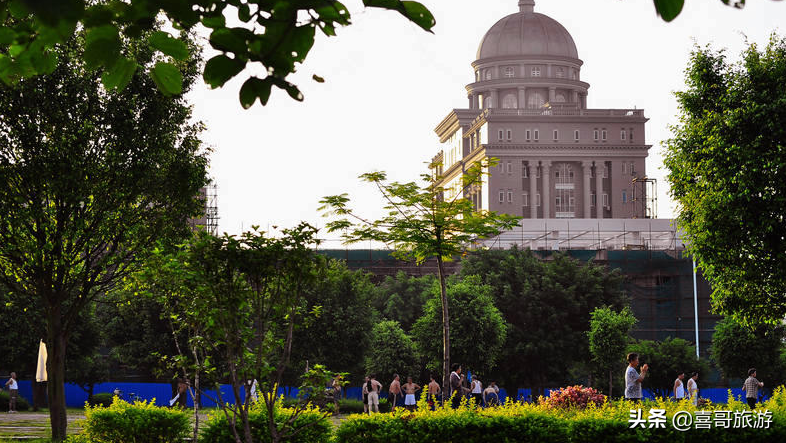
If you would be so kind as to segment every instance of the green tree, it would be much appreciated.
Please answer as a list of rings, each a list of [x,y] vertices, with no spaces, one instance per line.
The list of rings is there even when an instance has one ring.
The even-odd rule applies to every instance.
[[[133,75],[128,87],[119,93],[102,89],[98,74],[88,70],[82,58],[82,50],[76,38],[58,49],[56,68],[48,75],[25,79],[12,86],[0,86],[0,181],[6,184],[0,191],[0,211],[4,215],[0,230],[0,277],[7,288],[24,299],[27,307],[40,310],[47,327],[49,405],[53,440],[64,440],[66,433],[64,382],[67,340],[84,308],[135,270],[154,241],[181,238],[188,230],[185,220],[199,213],[202,203],[195,197],[206,181],[206,156],[200,153],[200,124],[191,122],[191,111],[183,98],[164,98],[147,76]],[[153,52],[131,44],[125,51],[145,66],[154,62]],[[194,83],[197,59],[182,64],[186,90]]]
[[[494,305],[490,286],[482,283],[478,276],[469,276],[462,280],[450,282],[447,288],[447,298],[453,313],[450,319],[450,325],[452,337],[452,358],[467,370],[488,374],[497,363],[506,335],[506,325],[501,313]],[[423,316],[419,318],[413,327],[413,335],[420,351],[426,360],[426,366],[429,371],[439,372],[441,360],[440,336],[442,328],[441,319],[441,301],[435,291],[425,305]]]
[[[293,99],[302,100],[302,93],[287,79],[305,59],[314,44],[317,28],[326,36],[336,36],[336,28],[351,24],[350,11],[337,0],[299,0],[274,2],[261,0],[13,0],[0,2],[0,80],[7,82],[37,74],[51,73],[56,63],[53,52],[56,44],[64,42],[79,28],[86,31],[87,44],[83,58],[89,69],[103,69],[102,80],[107,89],[124,88],[137,70],[146,70],[164,94],[179,94],[185,91],[176,64],[197,51],[169,33],[155,29],[162,15],[182,34],[200,24],[211,30],[209,45],[219,53],[204,64],[204,81],[212,87],[219,87],[246,69],[267,74],[261,78],[251,74],[240,89],[240,103],[248,109],[258,98],[264,106],[273,86],[286,90]],[[435,24],[434,16],[421,4],[414,1],[390,0],[363,0],[363,5],[396,11],[429,32]],[[145,36],[147,45],[157,52],[155,64],[141,65],[121,52],[122,39]],[[228,26],[225,16],[236,17],[242,24],[238,26]],[[314,75],[314,81],[323,82],[322,78]]]
[[[747,378],[747,370],[753,367],[760,368],[758,375],[760,379],[766,381],[766,386],[772,387],[783,382],[783,371],[781,361],[781,355],[784,350],[783,342],[784,338],[784,327],[778,326],[762,325],[753,330],[742,325],[733,318],[727,316],[716,324],[710,351],[712,358],[726,378],[733,379]]]
[[[669,337],[662,341],[641,340],[628,346],[628,352],[635,352],[639,354],[640,364],[649,364],[649,370],[642,386],[649,389],[657,396],[666,398],[672,392],[675,380],[680,373],[684,371],[687,379],[693,371],[698,372],[700,377],[710,371],[707,361],[697,358],[694,345],[683,339]]]
[[[713,307],[722,314],[735,317],[743,323],[780,322],[786,315],[786,146],[786,108],[783,104],[786,97],[786,39],[772,35],[766,48],[761,50],[754,44],[747,46],[741,62],[730,63],[724,52],[701,47],[694,50],[686,72],[687,90],[677,93],[680,110],[680,124],[672,128],[674,136],[665,143],[667,150],[665,161],[672,195],[679,206],[678,223],[687,236],[687,247],[713,288]]]
[[[404,271],[400,271],[394,276],[387,276],[376,288],[372,301],[372,305],[384,320],[396,320],[405,331],[410,331],[415,322],[423,313],[423,308],[432,295],[435,282],[433,275],[417,276],[408,276]]]
[[[591,313],[590,328],[588,332],[589,348],[593,361],[600,373],[608,373],[609,388],[607,394],[611,399],[613,388],[613,375],[616,370],[621,369],[626,347],[631,339],[629,333],[637,321],[628,307],[618,312],[606,307],[597,308]]]
[[[494,236],[517,225],[519,217],[488,211],[477,211],[472,201],[465,197],[472,188],[479,185],[488,174],[487,170],[497,164],[497,159],[491,158],[466,166],[458,189],[446,189],[445,177],[440,174],[441,163],[430,163],[429,172],[421,175],[421,184],[413,183],[388,182],[385,172],[374,172],[363,174],[359,178],[376,186],[384,198],[387,215],[375,221],[364,218],[348,207],[350,198],[345,194],[325,197],[320,208],[328,216],[333,215],[344,218],[328,222],[328,232],[343,231],[343,239],[349,244],[369,240],[383,242],[394,250],[394,257],[414,259],[419,265],[432,256],[437,261],[442,313],[443,385],[447,390],[450,361],[450,313],[447,295],[444,262],[451,260],[462,252],[474,241]],[[347,217],[352,218],[355,222],[350,222]]]
[[[392,380],[394,374],[398,373],[402,378],[410,375],[416,378],[419,374],[419,355],[415,344],[410,336],[406,334],[396,321],[387,320],[375,324],[371,331],[371,337],[365,359],[365,366],[366,374],[376,374],[378,380],[382,383]]]
[[[564,384],[570,380],[569,369],[577,364],[591,361],[586,333],[589,328],[591,312],[598,307],[607,306],[618,311],[629,304],[621,288],[623,277],[618,270],[609,271],[603,267],[590,263],[583,263],[564,254],[554,254],[550,260],[541,260],[530,251],[513,248],[509,250],[487,250],[474,252],[462,261],[461,276],[478,275],[486,285],[493,287],[492,296],[509,326],[499,365],[500,380],[511,386],[532,386],[540,394],[548,384]]]

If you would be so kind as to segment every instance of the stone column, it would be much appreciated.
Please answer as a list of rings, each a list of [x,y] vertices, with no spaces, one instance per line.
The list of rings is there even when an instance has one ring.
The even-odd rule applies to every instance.
[[[603,219],[603,214],[602,197],[603,191],[602,187],[603,177],[604,162],[600,161],[595,161],[596,185],[596,215],[598,219]]]
[[[499,101],[499,97],[498,90],[496,89],[491,89],[490,91],[491,95],[492,105],[493,108],[501,108]]]
[[[529,183],[530,187],[529,196],[531,219],[537,219],[537,203],[536,199],[537,189],[537,170],[538,166],[537,161],[533,160],[529,160]]]
[[[474,104],[474,94],[469,94],[468,97],[468,108],[471,109],[475,109]]]
[[[526,108],[526,88],[524,87],[519,87],[518,90],[518,109],[522,109]]]
[[[579,96],[578,91],[574,90],[571,93],[571,102],[576,104],[579,105],[578,107],[580,108],[580,107]]]
[[[584,189],[583,196],[583,218],[591,218],[591,196],[590,181],[592,162],[588,161],[582,161],[583,175],[583,185]]]
[[[550,218],[550,171],[551,161],[543,161],[542,164],[542,196],[543,218],[545,219]]]
[[[550,87],[549,90],[549,98],[548,100],[550,104],[553,104],[555,100],[555,96],[556,88],[554,87]]]

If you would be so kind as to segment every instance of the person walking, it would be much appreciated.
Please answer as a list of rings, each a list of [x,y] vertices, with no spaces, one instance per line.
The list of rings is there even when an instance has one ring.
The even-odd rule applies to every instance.
[[[334,405],[334,415],[339,415],[340,413],[339,402],[341,398],[342,388],[341,374],[336,374],[332,382],[333,397]]]
[[[477,374],[472,377],[472,380],[470,389],[473,400],[474,399],[475,403],[477,407],[483,406],[482,383]]]
[[[368,410],[370,415],[373,412],[379,412],[379,393],[382,389],[382,385],[376,379],[374,374],[371,374],[366,384],[368,392]]]
[[[454,363],[449,379],[450,389],[449,395],[451,395],[452,401],[452,408],[456,409],[459,407],[461,399],[463,393],[461,383],[461,365]]]
[[[405,395],[405,406],[410,412],[414,411],[416,405],[415,392],[422,387],[414,383],[411,376],[407,376],[407,383],[405,383],[403,387]]]
[[[642,365],[640,374],[637,370],[639,363],[639,355],[636,353],[629,353],[626,360],[630,363],[626,370],[625,381],[625,399],[637,402],[641,401],[642,397],[642,388],[641,384],[645,377],[648,371],[648,365],[646,364]]]
[[[693,372],[690,378],[687,383],[688,393],[690,399],[694,406],[698,406],[698,389],[697,384],[698,372]]]
[[[394,378],[390,385],[389,390],[391,401],[391,412],[393,412],[397,405],[398,399],[401,395],[401,389],[400,378],[398,374],[394,374]]]
[[[678,374],[678,376],[675,380],[673,388],[673,393],[675,401],[681,401],[685,396],[685,391],[683,382],[685,375],[684,370]]]
[[[9,388],[9,409],[8,413],[16,413],[16,407],[18,395],[18,388],[17,377],[15,372],[11,372],[9,380],[5,383],[5,387]]]
[[[435,410],[437,396],[440,392],[441,388],[435,380],[433,375],[430,375],[430,383],[428,384],[427,401],[431,409],[431,410]]]
[[[750,408],[751,409],[755,409],[755,406],[758,401],[758,392],[759,388],[763,387],[763,383],[756,378],[757,374],[755,367],[748,370],[748,377],[743,384],[742,389],[746,394],[746,400]]]

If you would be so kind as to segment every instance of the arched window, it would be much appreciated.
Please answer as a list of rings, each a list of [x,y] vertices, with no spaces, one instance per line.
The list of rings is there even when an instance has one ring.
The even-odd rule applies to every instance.
[[[485,76],[484,74],[485,80],[491,80],[492,78],[492,74],[491,69],[487,69],[486,71],[485,69]]]
[[[485,96],[484,94],[483,99],[483,108],[493,108],[494,104],[491,96]]]
[[[529,109],[536,109],[542,107],[545,103],[545,98],[543,93],[538,91],[534,91],[529,94],[527,105]]]
[[[557,93],[555,96],[555,100],[553,100],[557,103],[562,103],[566,102],[566,98],[564,94],[562,93]]]
[[[517,99],[515,95],[513,94],[508,94],[503,98],[502,107],[502,108],[509,109],[513,109],[517,108]]]

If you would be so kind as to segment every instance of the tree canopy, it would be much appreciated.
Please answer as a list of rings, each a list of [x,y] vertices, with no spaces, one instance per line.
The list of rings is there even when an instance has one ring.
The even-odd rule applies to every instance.
[[[617,369],[624,367],[624,360],[625,350],[630,340],[630,331],[637,321],[628,307],[618,312],[606,307],[597,308],[591,313],[590,328],[588,332],[590,354],[592,355],[592,361],[599,373],[607,373],[609,377],[609,386],[607,394],[611,399],[613,393],[613,375]]]
[[[366,375],[375,374],[377,379],[383,384],[392,380],[393,375],[397,373],[402,377],[411,376],[416,378],[419,374],[419,356],[417,348],[411,337],[404,332],[396,321],[387,320],[375,324],[372,328],[365,360]]]
[[[754,367],[759,368],[758,379],[767,381],[767,386],[773,386],[783,381],[784,371],[781,357],[783,350],[784,326],[776,326],[762,325],[753,330],[742,325],[731,317],[726,317],[717,323],[712,339],[711,352],[712,358],[720,369],[724,377],[731,379],[746,379],[748,369]]]
[[[712,305],[719,313],[736,317],[743,323],[780,322],[786,315],[786,169],[786,87],[786,39],[773,35],[766,47],[760,50],[755,44],[748,45],[740,62],[730,63],[724,51],[696,47],[686,70],[687,89],[676,94],[680,109],[680,123],[672,128],[673,137],[665,143],[667,150],[665,161],[672,195],[678,205],[678,223],[687,236],[687,247],[713,288]]]

